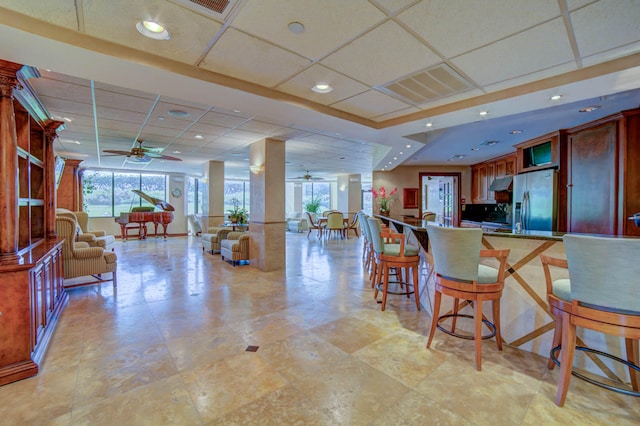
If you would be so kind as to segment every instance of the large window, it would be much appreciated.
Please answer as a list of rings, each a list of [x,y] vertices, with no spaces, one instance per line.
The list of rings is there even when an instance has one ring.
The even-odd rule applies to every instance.
[[[83,208],[90,217],[110,217],[117,216],[122,212],[129,212],[133,206],[149,206],[150,204],[131,191],[134,189],[139,190],[154,198],[166,200],[166,176],[161,174],[149,174],[85,170],[82,175],[83,199]]]
[[[303,206],[313,198],[319,199],[320,203],[320,212],[331,209],[331,184],[327,182],[303,182],[302,193],[303,202]]]
[[[234,200],[237,200],[238,207],[243,208],[248,211],[250,210],[250,185],[248,181],[225,180],[224,189],[224,209],[225,213],[234,208]]]

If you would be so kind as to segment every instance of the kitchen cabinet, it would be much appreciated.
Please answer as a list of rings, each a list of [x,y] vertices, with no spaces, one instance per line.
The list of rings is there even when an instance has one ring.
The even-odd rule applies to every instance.
[[[564,141],[566,133],[563,129],[559,131],[550,133],[528,141],[515,145],[517,149],[517,163],[516,168],[518,174],[555,167],[558,167],[560,163],[560,146]]]
[[[516,153],[496,158],[491,160],[476,164],[472,166],[472,203],[477,204],[490,204],[500,202],[506,202],[501,199],[496,200],[496,195],[494,191],[490,191],[489,188],[494,179],[509,176],[513,176],[516,168]]]
[[[559,230],[564,232],[640,236],[640,230],[627,218],[640,210],[640,148],[638,144],[640,136],[640,108],[620,113],[568,130],[566,143],[561,148],[561,166],[559,178]]]

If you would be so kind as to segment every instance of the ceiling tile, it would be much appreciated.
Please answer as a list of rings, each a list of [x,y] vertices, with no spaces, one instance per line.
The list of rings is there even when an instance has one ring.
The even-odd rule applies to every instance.
[[[372,1],[378,4],[388,11],[394,13],[412,4],[421,1],[419,0],[374,0]]]
[[[236,127],[241,125],[248,120],[241,117],[225,114],[220,113],[215,111],[210,111],[204,115],[198,122],[201,123],[224,127]]]
[[[251,120],[239,126],[239,129],[260,133],[264,135],[269,135],[274,134],[280,130],[285,128],[281,124],[277,124],[256,120]]]
[[[434,0],[427,2],[422,2],[410,8],[399,15],[399,19],[405,23],[439,52],[449,58],[494,42],[561,15],[557,0],[511,0],[507,1],[499,0],[470,1],[466,0]],[[441,30],[446,27],[446,31]]]
[[[327,0],[323,1],[311,0],[261,0],[242,8],[233,22],[232,26],[281,46],[309,59],[317,60],[323,57],[383,20],[386,16],[378,9],[365,0]],[[287,29],[290,22],[301,22],[305,28],[303,34],[294,34]],[[269,21],[269,25],[263,24]]]
[[[372,86],[381,85],[426,68],[443,60],[395,22],[389,21],[361,37],[355,40],[340,50],[320,62],[325,65],[344,74],[357,77],[359,81]],[[385,61],[377,61],[377,59],[384,55]]]
[[[410,107],[408,108],[402,109],[388,114],[384,114],[379,116],[373,117],[372,118],[374,121],[379,122],[399,117],[420,111],[420,109],[415,107]]]
[[[1,6],[24,14],[32,16],[43,21],[74,30],[77,30],[78,28],[75,4],[75,0],[48,0],[44,2],[40,2],[20,0],[3,0]]]
[[[391,113],[406,108],[408,105],[389,96],[373,90],[367,92],[337,103],[332,105],[335,108],[368,118]]]
[[[368,90],[367,86],[321,65],[317,64],[307,69],[278,87],[278,89],[302,98],[306,98],[318,103],[326,105],[339,101]],[[320,82],[330,84],[333,88],[333,92],[322,94],[314,92],[311,89],[315,84]]]
[[[510,79],[568,62],[574,59],[573,53],[567,37],[565,27],[561,19],[559,18],[542,25],[453,59],[452,62],[478,84],[487,85]],[[528,52],[524,56],[522,52]],[[480,62],[483,66],[479,67]]]
[[[211,49],[200,66],[206,69],[265,86],[271,87],[301,71],[310,64],[309,60],[256,38],[233,29],[228,29]]]
[[[206,50],[210,42],[222,27],[220,23],[167,1],[155,0],[117,0],[103,1],[83,0],[83,15],[85,32],[90,35],[136,49],[159,55],[182,62],[194,64]],[[135,25],[142,19],[149,19],[163,24],[171,34],[171,39],[159,41],[145,37],[137,31]]]
[[[577,42],[577,46],[581,56],[587,56],[602,52],[626,44],[636,42],[640,36],[640,2],[636,0],[603,0],[578,10],[570,14],[571,21]]]

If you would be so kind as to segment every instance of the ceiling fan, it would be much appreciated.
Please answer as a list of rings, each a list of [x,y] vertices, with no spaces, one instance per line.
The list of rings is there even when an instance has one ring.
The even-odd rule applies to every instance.
[[[305,175],[296,177],[296,178],[293,179],[297,179],[307,181],[319,181],[324,180],[323,178],[319,177],[315,177],[311,175],[310,174],[309,170],[307,170]]]
[[[113,150],[104,150],[103,152],[115,155],[127,156],[127,161],[139,163],[146,163],[154,159],[158,159],[176,161],[183,161],[179,158],[161,154],[162,148],[146,147],[142,147],[143,141],[142,139],[138,139],[135,146],[129,151]]]

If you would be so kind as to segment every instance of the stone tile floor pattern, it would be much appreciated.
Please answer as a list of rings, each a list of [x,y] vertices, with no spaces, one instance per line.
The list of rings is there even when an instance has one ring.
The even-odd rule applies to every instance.
[[[300,234],[288,234],[286,271],[264,273],[249,265],[234,267],[220,260],[220,256],[202,252],[198,237],[117,242],[119,288],[114,292],[110,283],[70,290],[70,303],[64,310],[39,376],[0,387],[0,425],[417,425],[438,424],[467,425],[640,424],[640,400],[600,389],[573,378],[564,409],[554,406],[557,372],[546,370],[546,359],[508,346],[500,353],[492,340],[483,344],[483,372],[476,372],[473,366],[473,343],[436,333],[432,350],[424,349],[430,316],[416,310],[413,299],[390,295],[386,311],[381,313],[361,263],[361,239],[323,241]],[[260,346],[256,352],[247,351],[247,346]]]

